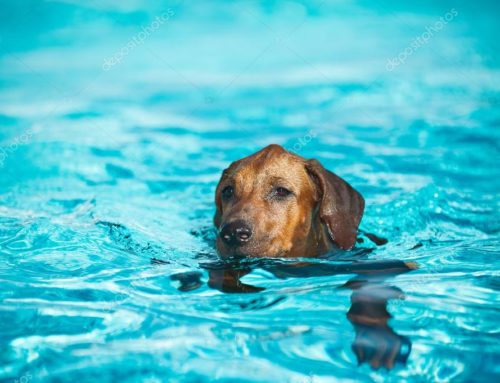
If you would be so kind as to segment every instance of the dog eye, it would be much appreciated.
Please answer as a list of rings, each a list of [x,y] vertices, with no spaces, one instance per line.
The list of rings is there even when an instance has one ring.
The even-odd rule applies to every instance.
[[[232,197],[234,193],[234,190],[232,186],[226,186],[222,191],[222,196],[224,199],[228,199]]]
[[[280,198],[284,198],[292,194],[293,193],[289,190],[283,187],[277,187],[274,191],[275,196],[279,197]]]

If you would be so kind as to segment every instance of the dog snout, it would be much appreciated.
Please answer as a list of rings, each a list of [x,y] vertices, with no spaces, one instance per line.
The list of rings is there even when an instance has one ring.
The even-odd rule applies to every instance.
[[[223,225],[219,234],[221,238],[227,245],[232,246],[239,246],[244,244],[249,241],[252,235],[252,230],[250,226],[246,222],[242,220],[237,220]]]

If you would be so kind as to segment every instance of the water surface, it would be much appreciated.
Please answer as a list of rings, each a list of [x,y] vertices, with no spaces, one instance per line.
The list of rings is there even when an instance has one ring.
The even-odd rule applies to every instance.
[[[500,111],[498,43],[498,5],[491,1],[423,1],[416,5],[397,5],[390,1],[290,2],[196,2],[88,1],[3,2],[0,27],[0,381],[26,381],[319,382],[342,381],[446,382],[493,381],[500,375],[499,316],[499,133]],[[270,143],[278,143],[308,158],[316,158],[363,193],[367,206],[361,227],[390,240],[380,248],[366,238],[353,254],[339,254],[317,261],[330,266],[357,260],[418,262],[420,269],[384,279],[377,286],[385,290],[392,331],[412,344],[408,359],[391,370],[360,364],[352,348],[357,332],[347,316],[354,290],[345,286],[356,274],[316,275],[301,278],[277,275],[258,264],[240,282],[261,288],[251,293],[225,293],[209,286],[207,263],[216,262],[212,225],[214,189],[223,168]],[[193,272],[195,289],[180,292],[181,282],[170,276]]]

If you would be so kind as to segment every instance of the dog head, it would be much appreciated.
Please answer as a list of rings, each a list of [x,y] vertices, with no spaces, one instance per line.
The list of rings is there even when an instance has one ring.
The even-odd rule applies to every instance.
[[[233,163],[223,173],[216,190],[216,213],[213,221],[218,230],[217,249],[221,256],[282,257],[301,257],[316,256],[329,250],[334,244],[343,249],[350,249],[355,245],[358,226],[364,210],[364,198],[341,178],[325,169],[317,160],[308,160],[287,151],[278,145],[270,145],[258,152]]]

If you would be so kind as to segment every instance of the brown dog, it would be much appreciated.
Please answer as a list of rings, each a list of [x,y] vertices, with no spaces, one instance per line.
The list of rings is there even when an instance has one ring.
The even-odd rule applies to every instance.
[[[217,209],[214,219],[214,223],[219,232],[217,239],[217,250],[221,256],[282,257],[312,257],[326,253],[335,246],[347,250],[352,248],[356,241],[358,228],[364,209],[364,198],[345,181],[333,173],[327,170],[316,160],[308,160],[287,151],[278,145],[270,145],[260,151],[233,163],[224,171],[217,187],[215,200]]]

